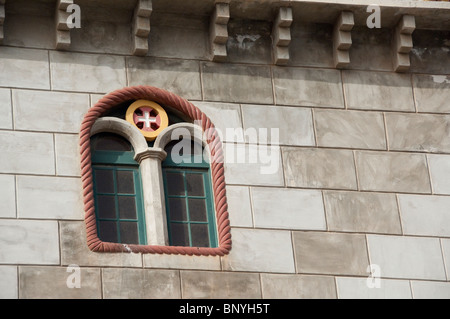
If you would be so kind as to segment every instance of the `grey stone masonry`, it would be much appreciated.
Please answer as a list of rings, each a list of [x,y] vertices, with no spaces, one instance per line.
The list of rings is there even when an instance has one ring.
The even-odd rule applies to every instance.
[[[51,299],[241,299],[356,299],[450,299],[450,4],[445,1],[378,0],[382,15],[381,28],[368,28],[368,1],[353,0],[251,0],[0,0],[0,298]],[[226,199],[212,206],[227,210],[231,236],[231,250],[225,256],[96,252],[88,243],[85,215],[86,172],[81,169],[80,133],[83,118],[106,95],[123,88],[143,85],[163,89],[189,101],[205,114],[220,134],[223,150]],[[147,207],[155,207],[164,202],[164,184],[159,180],[148,193],[146,186],[160,171],[159,161],[152,167],[138,164]],[[154,226],[150,208],[144,222],[151,244],[159,234],[167,233],[167,228]],[[69,28],[70,4],[81,6],[81,28]],[[188,119],[191,115],[174,112],[173,99],[156,100],[163,108]],[[122,108],[143,96],[133,96],[106,116],[122,113]],[[137,129],[131,138],[142,140],[142,150],[148,147]],[[100,119],[96,127],[122,121]],[[159,222],[167,218],[160,210]]]

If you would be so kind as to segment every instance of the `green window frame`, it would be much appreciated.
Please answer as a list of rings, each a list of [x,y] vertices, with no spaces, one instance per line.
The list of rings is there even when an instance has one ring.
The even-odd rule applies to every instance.
[[[193,155],[185,156],[180,163],[174,161],[171,156],[171,152],[167,151],[167,158],[163,161],[162,166],[169,242],[170,246],[209,247],[214,248],[218,246],[215,215],[212,194],[212,187],[209,164],[205,162],[202,156]]]
[[[143,202],[143,194],[140,170],[138,164],[134,159],[134,152],[130,144],[130,150],[94,150],[91,156],[93,176],[94,198],[96,221],[99,239],[103,241],[125,244],[134,244],[147,245],[147,240],[145,222],[145,216]]]

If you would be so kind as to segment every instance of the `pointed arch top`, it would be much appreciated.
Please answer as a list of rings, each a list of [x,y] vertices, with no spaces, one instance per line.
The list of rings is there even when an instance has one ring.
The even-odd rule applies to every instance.
[[[218,135],[214,133],[214,125],[208,117],[194,105],[188,101],[172,93],[162,89],[150,86],[135,86],[116,90],[106,95],[95,104],[85,115],[81,125],[80,134],[81,174],[87,238],[87,244],[92,251],[99,252],[124,252],[191,255],[223,255],[228,254],[231,248],[231,237],[228,216],[224,172],[222,144]],[[174,109],[201,126],[203,132],[209,131],[207,141],[211,157],[215,159],[210,164],[219,244],[218,248],[144,245],[128,245],[116,243],[104,242],[98,239],[95,214],[90,143],[91,130],[97,120],[121,103],[140,99],[146,99]]]

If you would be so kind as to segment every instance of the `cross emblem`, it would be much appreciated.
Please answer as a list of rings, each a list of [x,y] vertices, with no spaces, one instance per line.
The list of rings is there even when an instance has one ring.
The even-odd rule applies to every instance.
[[[141,107],[136,110],[133,115],[134,121],[137,126],[142,130],[147,131],[154,131],[160,127],[160,121],[161,123],[160,116],[158,115],[154,116],[151,114],[156,112],[151,108],[149,107]]]

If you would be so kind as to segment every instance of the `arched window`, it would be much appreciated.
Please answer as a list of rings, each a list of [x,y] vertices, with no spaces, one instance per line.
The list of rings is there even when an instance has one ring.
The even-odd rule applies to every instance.
[[[96,219],[99,238],[104,241],[126,244],[139,244],[143,245],[147,243],[141,179],[139,165],[134,159],[134,150],[130,142],[117,134],[109,133],[100,133],[91,137],[92,163],[94,196]]]
[[[85,116],[80,134],[82,179],[83,185],[88,245],[92,251],[158,253],[200,255],[223,255],[229,252],[231,245],[226,199],[221,143],[217,136],[209,135],[208,140],[203,137],[203,132],[214,127],[208,118],[192,104],[166,91],[151,87],[133,87],[111,93],[97,103]],[[187,137],[179,141],[180,136]]]
[[[189,140],[176,140],[171,142],[166,145],[165,150],[168,155],[162,164],[163,168],[164,189],[165,195],[169,239],[170,245],[198,247],[217,247],[217,241],[215,220],[214,213],[214,204],[212,198],[211,178],[209,165],[203,157],[203,147],[194,141]]]

